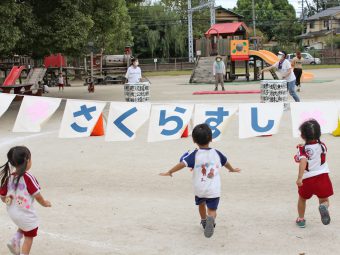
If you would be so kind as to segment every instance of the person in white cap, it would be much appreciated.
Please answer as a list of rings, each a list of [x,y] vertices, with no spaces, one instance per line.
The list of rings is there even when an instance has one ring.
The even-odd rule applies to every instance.
[[[280,60],[273,65],[268,67],[261,70],[261,72],[268,71],[272,69],[276,68],[277,70],[281,75],[283,80],[286,80],[289,93],[293,98],[296,102],[300,102],[300,99],[296,93],[295,89],[296,83],[296,78],[291,66],[290,62],[286,59],[287,53],[284,51],[280,51],[279,54],[281,56]]]

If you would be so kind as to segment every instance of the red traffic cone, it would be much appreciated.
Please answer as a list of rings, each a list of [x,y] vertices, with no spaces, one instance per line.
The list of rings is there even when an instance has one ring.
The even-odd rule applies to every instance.
[[[104,129],[103,117],[102,114],[99,117],[99,118],[91,134],[91,136],[103,136],[105,134]]]
[[[181,134],[181,138],[184,138],[189,136],[189,130],[187,125],[182,135]]]

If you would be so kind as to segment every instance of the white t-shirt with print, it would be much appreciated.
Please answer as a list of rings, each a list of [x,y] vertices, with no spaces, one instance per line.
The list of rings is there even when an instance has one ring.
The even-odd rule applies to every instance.
[[[290,62],[286,59],[285,59],[282,64],[282,68],[279,69],[279,65],[280,61],[276,62],[273,66],[275,66],[276,67],[278,72],[281,74],[281,78],[289,82],[296,80],[295,74],[294,73],[292,69],[290,73],[288,76],[288,77],[283,78],[282,75],[286,73],[292,68]]]
[[[331,172],[330,171],[328,165],[326,161],[326,157],[327,149],[324,143],[321,143],[316,142],[308,144],[302,146],[298,146],[298,151],[295,157],[295,161],[298,162],[303,158],[307,158],[307,165],[303,175],[303,179],[304,179],[316,176],[322,174]]]
[[[182,162],[184,162],[186,166],[193,169],[193,175],[192,177],[195,196],[197,196],[200,198],[213,198],[220,197],[221,193],[221,184],[219,170],[227,163],[227,159],[222,153],[217,150],[210,148],[206,149],[198,149],[194,151],[187,156],[183,158]]]
[[[9,215],[12,220],[21,230],[26,231],[30,231],[38,227],[39,225],[38,217],[35,210],[34,205],[34,196],[40,192],[40,187],[38,182],[35,177],[27,172],[20,179],[17,188],[15,188],[16,180],[14,173],[11,175],[6,185],[0,189],[0,196],[5,197],[11,197],[12,201],[10,205],[7,205],[7,210]]]

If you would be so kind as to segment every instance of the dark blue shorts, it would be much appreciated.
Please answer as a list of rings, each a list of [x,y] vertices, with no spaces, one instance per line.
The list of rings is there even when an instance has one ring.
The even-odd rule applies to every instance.
[[[220,198],[219,197],[213,198],[202,198],[195,196],[195,201],[196,205],[199,205],[203,203],[206,203],[207,207],[212,210],[217,210]]]

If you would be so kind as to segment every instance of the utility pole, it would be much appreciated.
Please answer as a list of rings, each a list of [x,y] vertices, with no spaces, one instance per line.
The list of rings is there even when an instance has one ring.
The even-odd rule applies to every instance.
[[[192,25],[193,19],[193,13],[196,11],[209,7],[210,9],[210,20],[211,26],[215,24],[216,20],[215,11],[215,0],[208,0],[207,2],[200,5],[196,7],[192,8],[191,0],[188,0],[188,38],[189,58],[189,62],[194,62],[194,51],[193,32],[193,23]]]
[[[255,13],[255,0],[252,0],[252,13],[253,23],[254,37],[256,37],[256,28]]]

